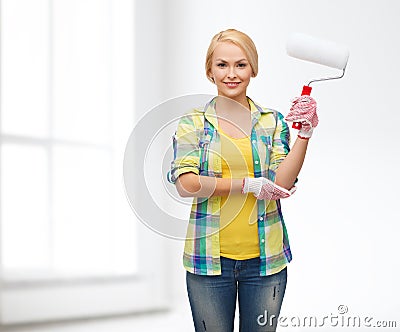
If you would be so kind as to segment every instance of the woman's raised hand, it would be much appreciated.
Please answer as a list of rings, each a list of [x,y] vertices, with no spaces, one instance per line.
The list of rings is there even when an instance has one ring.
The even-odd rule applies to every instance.
[[[302,127],[298,134],[299,137],[304,138],[311,138],[313,130],[318,124],[319,120],[316,112],[317,110],[317,105],[315,100],[311,96],[307,95],[302,95],[304,96],[297,97],[292,100],[292,105],[288,114],[285,118],[286,121],[291,122],[300,122],[302,125]]]

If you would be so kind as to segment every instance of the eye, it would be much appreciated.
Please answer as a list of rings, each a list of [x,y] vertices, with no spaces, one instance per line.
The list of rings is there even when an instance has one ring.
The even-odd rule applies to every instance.
[[[226,64],[224,63],[218,63],[217,66],[222,68],[226,66]]]
[[[244,68],[248,65],[245,63],[239,63],[238,66],[240,68]]]

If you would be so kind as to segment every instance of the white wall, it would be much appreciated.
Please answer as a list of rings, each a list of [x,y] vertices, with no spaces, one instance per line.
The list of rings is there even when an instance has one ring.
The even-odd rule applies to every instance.
[[[289,58],[285,52],[286,37],[292,32],[299,31],[347,45],[351,51],[346,76],[342,80],[315,84],[312,94],[318,103],[320,123],[310,144],[307,159],[301,174],[296,195],[283,203],[294,259],[289,268],[289,280],[283,311],[289,315],[336,313],[339,305],[348,305],[349,314],[385,319],[399,320],[400,288],[398,283],[400,263],[397,257],[400,213],[397,207],[397,189],[400,183],[397,171],[400,166],[397,142],[400,117],[397,102],[400,49],[398,42],[400,3],[395,0],[336,0],[236,1],[199,1],[173,0],[168,2],[151,0],[136,6],[152,6],[160,11],[144,11],[138,32],[136,62],[142,68],[137,78],[139,95],[144,92],[149,98],[144,105],[151,107],[166,99],[188,94],[215,93],[213,85],[209,83],[204,74],[204,58],[208,44],[214,34],[226,28],[236,28],[249,34],[258,46],[261,73],[252,81],[248,94],[263,105],[277,109],[286,114],[290,105],[290,99],[300,93],[302,84],[311,78],[328,76],[337,72],[329,68]],[[177,303],[186,301],[181,254],[182,242],[170,240],[167,244],[170,248],[171,275],[165,275],[171,281],[173,298]]]

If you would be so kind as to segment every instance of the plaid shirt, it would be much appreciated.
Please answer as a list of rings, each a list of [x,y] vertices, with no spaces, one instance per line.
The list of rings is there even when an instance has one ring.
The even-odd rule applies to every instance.
[[[174,184],[180,175],[189,171],[202,176],[222,177],[221,145],[215,108],[216,97],[202,109],[195,109],[191,112],[186,114],[180,119],[177,130],[173,138],[174,157],[169,174],[169,181]],[[184,250],[183,260],[184,266],[191,273],[202,275],[221,275],[219,234],[220,224],[220,196],[213,196],[208,198],[195,197],[192,204]],[[251,136],[254,172],[254,177],[267,177],[274,182],[276,169],[289,152],[290,136],[288,125],[284,122],[282,114],[273,110],[263,108],[248,99],[251,109],[252,129]],[[264,276],[276,273],[283,269],[292,258],[288,237],[281,210],[280,201],[257,200],[258,232],[260,251],[260,275]]]

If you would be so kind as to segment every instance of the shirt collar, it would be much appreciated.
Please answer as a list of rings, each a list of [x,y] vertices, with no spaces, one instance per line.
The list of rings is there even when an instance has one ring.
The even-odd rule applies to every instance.
[[[218,127],[217,118],[215,107],[216,99],[218,97],[214,97],[211,101],[207,103],[204,109],[205,116],[208,121],[216,128]],[[247,97],[248,103],[249,101],[251,116],[252,122],[252,126],[254,126],[258,121],[261,116],[261,112],[262,113],[266,112],[262,109],[262,107],[256,104],[251,98]]]

